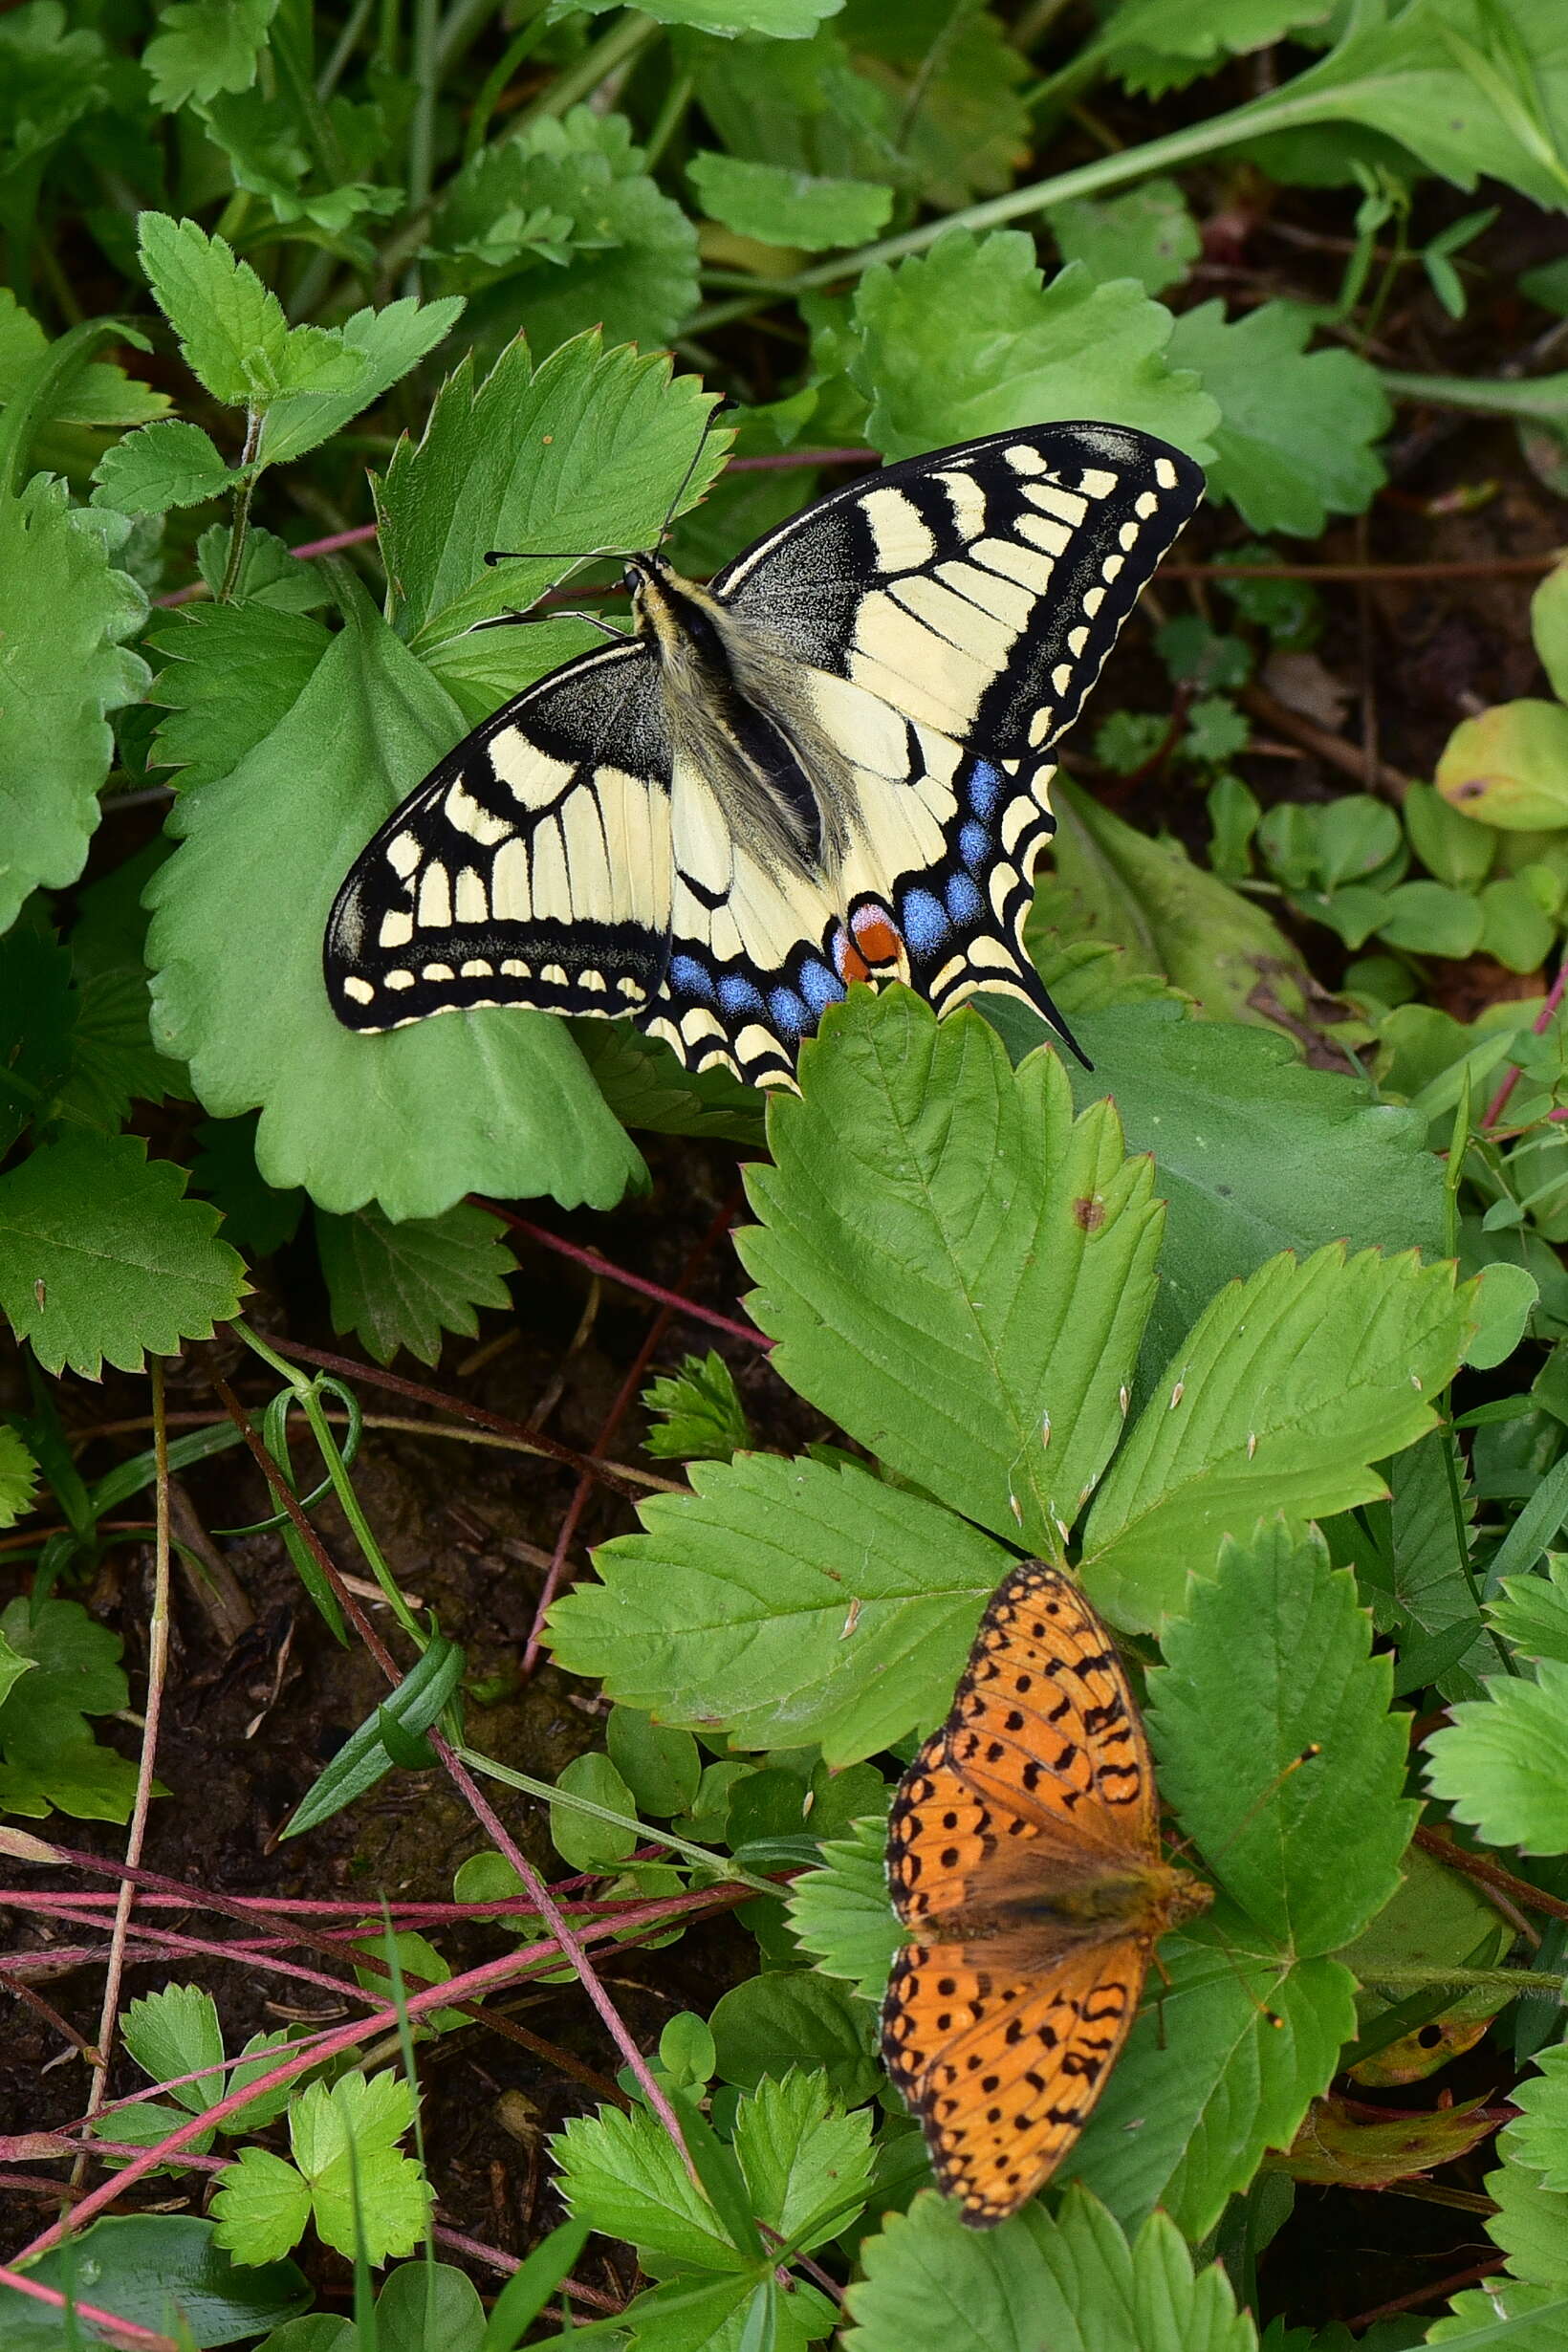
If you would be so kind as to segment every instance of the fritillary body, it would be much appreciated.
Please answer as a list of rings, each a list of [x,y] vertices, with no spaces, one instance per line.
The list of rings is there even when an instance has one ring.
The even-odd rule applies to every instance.
[[[1166,1928],[1207,1907],[1211,1889],[1161,1857],[1156,1789],[1146,1736],[1109,1632],[1068,1575],[1031,1560],[1008,1576],[988,1606],[947,1722],[924,1743],[902,1781],[891,1811],[888,1854],[893,1905],[910,1938],[893,1967],[882,2020],[884,2063],[924,2130],[940,2187],[962,2203],[964,2221],[984,2229],[1012,2214],[1047,2181],[1083,2126],[1134,2019],[1153,1949]]]

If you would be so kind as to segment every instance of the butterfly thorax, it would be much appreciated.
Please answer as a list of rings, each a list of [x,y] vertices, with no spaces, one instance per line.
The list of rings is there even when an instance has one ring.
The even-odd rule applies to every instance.
[[[802,684],[800,664],[760,626],[738,616],[654,552],[629,557],[624,577],[632,595],[635,629],[658,656],[664,707],[677,761],[686,760],[717,793],[734,828],[768,867],[789,866],[818,883],[835,878],[846,845],[856,800],[848,760],[829,734]]]
[[[1122,1938],[1130,1932],[1152,1945],[1168,1927],[1208,1908],[1212,1890],[1190,1873],[1160,1861],[1083,1860],[1074,1863],[1032,1856],[1026,1847],[1008,1857],[1006,1869],[991,1868],[984,1890],[952,1911],[921,1920],[918,1931],[923,1942],[1005,1947],[1016,1940],[1025,1949],[1046,1944],[1055,1951]]]

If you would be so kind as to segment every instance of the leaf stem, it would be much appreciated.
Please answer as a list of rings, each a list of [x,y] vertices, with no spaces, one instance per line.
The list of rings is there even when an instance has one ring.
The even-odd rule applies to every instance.
[[[1450,1987],[1457,1991],[1496,1990],[1506,1998],[1552,1997],[1560,2003],[1568,1987],[1568,1974],[1505,1968],[1488,1969],[1465,1967],[1386,1963],[1367,1962],[1362,1981],[1376,1988],[1439,1989]]]
[[[255,478],[251,470],[258,446],[264,413],[253,405],[248,410],[245,441],[240,461],[245,472],[235,490],[227,564],[216,600],[222,605],[230,601],[237,587],[243,564],[250,512]]]
[[[716,1870],[724,1881],[745,1884],[759,1893],[777,1896],[781,1890],[776,1883],[749,1872],[730,1858],[562,1788],[534,1778],[465,1746],[457,1751],[460,1760],[482,1775],[555,1806],[559,1806],[636,1833],[639,1838],[683,1855],[686,1859]]]
[[[609,76],[629,62],[662,29],[654,18],[629,9],[574,67],[557,76],[541,98],[520,115],[516,128],[523,133],[539,120],[563,116],[575,104],[590,96]]]
[[[486,77],[473,103],[464,142],[463,163],[469,163],[486,142],[491,117],[515,71],[535,47],[546,30],[545,0],[535,0],[534,6]]]

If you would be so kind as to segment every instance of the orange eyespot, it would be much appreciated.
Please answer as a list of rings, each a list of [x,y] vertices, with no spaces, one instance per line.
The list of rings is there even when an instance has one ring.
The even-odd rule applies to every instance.
[[[903,945],[901,936],[886,914],[882,909],[865,908],[853,919],[856,942],[864,959],[871,965],[891,965],[897,963]]]

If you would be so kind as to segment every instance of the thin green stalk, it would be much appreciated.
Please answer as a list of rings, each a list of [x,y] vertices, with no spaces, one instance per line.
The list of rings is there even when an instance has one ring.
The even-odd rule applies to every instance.
[[[1380,1961],[1366,1963],[1365,1981],[1375,1987],[1407,1987],[1413,1990],[1452,1988],[1457,1991],[1484,1990],[1500,1992],[1507,1997],[1551,1997],[1560,2002],[1568,1986],[1568,1975],[1505,1968],[1488,1969],[1391,1964]]]
[[[688,75],[676,73],[650,132],[644,150],[644,168],[650,172],[655,168],[679,126],[691,101],[694,89],[693,77]]]
[[[423,1652],[430,1637],[409,1608],[363,1512],[352,1478],[329,1425],[314,1380],[300,1395],[300,1403],[333,1484],[334,1490],[362,1556],[400,1624]]]
[[[407,153],[407,213],[417,218],[427,210],[433,186],[434,125],[440,73],[437,47],[439,17],[437,0],[414,0],[411,69],[416,97],[409,122]],[[405,294],[419,294],[419,263],[411,260],[405,279]]]
[[[498,12],[497,0],[455,0],[441,21],[436,39],[437,60],[444,78],[467,52],[483,30],[489,17]]]
[[[323,105],[331,98],[355,51],[367,24],[375,0],[355,0],[338,38],[326,64],[317,77],[316,87],[317,98]]]
[[[545,0],[534,0],[534,11],[514,34],[483,83],[471,109],[464,144],[464,163],[469,162],[485,143],[491,117],[514,72],[537,44],[546,30]]]
[[[557,76],[548,90],[519,118],[518,130],[525,130],[537,120],[563,116],[575,104],[592,95],[611,75],[628,64],[663,29],[653,18],[629,9],[574,67]]]
[[[250,510],[254,488],[254,476],[247,471],[235,490],[230,531],[230,540],[227,564],[216,600],[221,604],[231,600],[239,580],[245,550]],[[245,442],[240,462],[242,467],[249,469],[254,463],[263,420],[260,408],[248,409]]]
[[[719,1872],[725,1880],[749,1885],[759,1892],[776,1896],[782,1891],[776,1883],[755,1875],[725,1856],[682,1838],[665,1828],[657,1828],[569,1791],[533,1778],[465,1746],[458,1749],[459,1757],[470,1770],[551,1804],[563,1807],[635,1833],[643,1840],[661,1845]]]
[[[1482,379],[1471,380],[1381,370],[1383,386],[1396,399],[1419,401],[1478,414],[1540,420],[1568,426],[1568,373],[1511,381]]]

